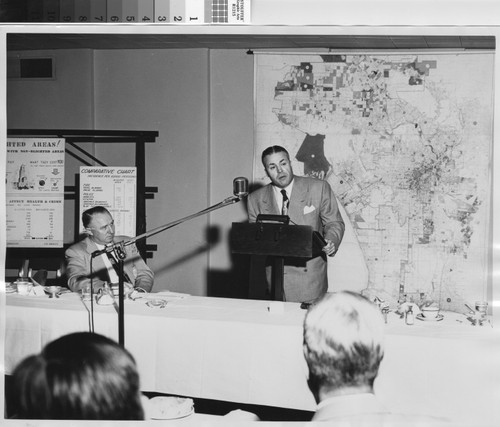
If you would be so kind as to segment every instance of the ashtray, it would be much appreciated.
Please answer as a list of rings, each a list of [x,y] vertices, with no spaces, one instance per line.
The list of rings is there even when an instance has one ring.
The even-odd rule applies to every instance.
[[[172,396],[157,396],[150,399],[148,403],[150,414],[150,418],[156,420],[172,420],[186,417],[192,415],[194,412],[194,404],[192,399],[188,398]]]
[[[146,302],[146,304],[148,307],[157,308],[163,308],[167,305],[167,301],[163,299],[151,299]]]
[[[427,317],[422,314],[422,313],[418,313],[416,317],[418,320],[434,322],[443,320],[444,316],[441,314],[436,315],[438,316],[432,317]]]
[[[53,298],[55,296],[57,299],[59,296],[60,291],[61,293],[62,287],[60,286],[44,286],[44,291],[50,295],[49,298]]]

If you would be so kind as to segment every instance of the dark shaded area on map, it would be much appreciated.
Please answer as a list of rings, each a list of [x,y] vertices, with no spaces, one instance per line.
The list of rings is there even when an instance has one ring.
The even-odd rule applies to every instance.
[[[324,143],[325,135],[318,134],[314,135],[306,134],[301,146],[296,155],[297,160],[304,163],[304,175],[318,177],[316,178],[324,179],[331,167],[331,166],[324,154]]]

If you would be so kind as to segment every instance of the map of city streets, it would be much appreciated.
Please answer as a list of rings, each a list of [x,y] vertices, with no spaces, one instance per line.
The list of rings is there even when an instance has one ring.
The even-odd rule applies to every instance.
[[[295,174],[327,179],[345,209],[361,249],[368,272],[367,288],[377,289],[397,301],[402,293],[421,295],[440,304],[443,309],[464,312],[464,304],[485,298],[489,278],[491,170],[493,111],[493,53],[371,54],[322,55],[294,54],[262,54],[255,57],[256,136],[254,168],[254,180],[267,183],[260,160],[260,152],[269,145],[281,145],[289,149]]]

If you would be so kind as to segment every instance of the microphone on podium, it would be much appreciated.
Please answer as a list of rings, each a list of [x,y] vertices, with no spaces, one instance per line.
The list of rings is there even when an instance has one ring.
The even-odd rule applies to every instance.
[[[238,177],[233,180],[233,194],[239,198],[241,198],[247,196],[249,192],[248,187],[249,187],[248,180],[247,178],[243,177]]]

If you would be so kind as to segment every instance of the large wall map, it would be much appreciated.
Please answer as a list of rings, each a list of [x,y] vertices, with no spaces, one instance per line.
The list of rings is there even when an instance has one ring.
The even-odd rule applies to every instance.
[[[283,145],[290,151],[295,174],[327,179],[345,210],[356,237],[368,275],[366,286],[396,301],[402,293],[437,301],[445,309],[464,312],[464,305],[486,297],[489,275],[492,126],[493,122],[493,53],[470,53],[397,54],[381,55],[352,54],[338,55],[256,55],[256,132],[254,180],[267,184],[259,154],[269,145]]]

